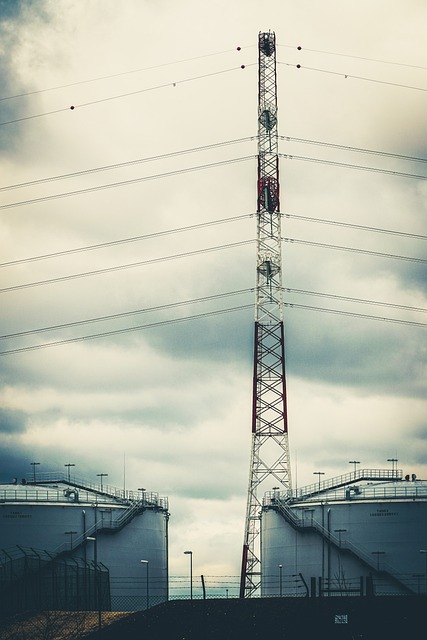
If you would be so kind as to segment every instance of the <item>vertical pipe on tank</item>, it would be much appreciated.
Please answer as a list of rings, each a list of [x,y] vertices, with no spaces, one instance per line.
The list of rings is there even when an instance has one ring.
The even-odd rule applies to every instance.
[[[327,511],[327,520],[328,542],[328,549],[327,570],[327,576],[328,584],[327,589],[329,593],[330,590],[331,567],[331,550],[330,531],[331,511],[330,507]]]

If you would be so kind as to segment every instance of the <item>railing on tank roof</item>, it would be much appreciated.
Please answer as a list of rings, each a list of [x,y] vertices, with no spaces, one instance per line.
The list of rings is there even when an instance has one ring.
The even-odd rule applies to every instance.
[[[68,474],[63,472],[37,472],[35,476],[36,481],[34,484],[34,474],[29,474],[25,485],[16,485],[16,489],[0,489],[0,502],[20,501],[53,502],[59,502],[64,501],[66,496],[62,490],[54,490],[39,485],[64,484],[78,489],[78,498],[73,500],[70,491],[68,502],[78,501],[94,502],[94,498],[101,503],[105,503],[113,499],[125,505],[131,505],[142,500],[147,508],[157,508],[168,510],[168,497],[160,497],[157,492],[139,490],[135,491],[122,489],[108,485],[102,485],[77,478],[72,475],[68,479]]]
[[[379,481],[402,480],[403,474],[402,469],[361,469],[318,482],[315,482],[300,488],[296,489],[293,495],[296,499],[318,494],[333,489],[352,484],[358,481]]]

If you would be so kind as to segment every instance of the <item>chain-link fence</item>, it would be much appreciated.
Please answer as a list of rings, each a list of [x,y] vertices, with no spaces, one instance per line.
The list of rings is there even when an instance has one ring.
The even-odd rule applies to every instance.
[[[62,558],[53,558],[45,552],[18,548],[13,555],[5,551],[1,551],[0,576],[0,618],[27,611],[43,611],[47,610],[72,611],[111,610],[111,605],[109,571],[102,565],[90,563],[80,559]]]

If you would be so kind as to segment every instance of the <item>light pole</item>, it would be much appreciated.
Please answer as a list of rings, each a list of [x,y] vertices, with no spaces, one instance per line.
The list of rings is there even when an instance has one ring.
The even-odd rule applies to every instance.
[[[63,466],[67,467],[67,473],[68,483],[70,483],[70,467],[74,467],[77,466],[73,463],[68,463]]]
[[[190,599],[193,599],[193,552],[190,550],[184,551],[184,554],[189,555],[190,555]]]
[[[396,458],[390,458],[386,460],[392,463],[392,477],[394,477],[395,473],[395,469],[397,474],[397,465],[398,459]]]
[[[354,466],[354,474],[356,477],[356,465],[360,464],[360,461],[352,460],[348,462],[350,463],[348,464],[353,464]]]
[[[279,592],[281,598],[282,596],[282,568],[283,568],[282,564],[279,564]]]
[[[140,560],[141,563],[146,565],[146,595],[147,605],[146,607],[148,610],[149,606],[149,561],[147,560]]]
[[[101,492],[103,492],[103,477],[105,477],[109,475],[106,473],[100,473],[96,475],[101,478],[100,483],[101,481]]]
[[[31,462],[30,465],[33,466],[33,480],[34,486],[36,483],[36,472],[35,470],[36,466],[40,465],[42,463],[38,462]]]
[[[423,549],[419,551],[421,552],[419,553],[424,554],[425,558],[425,591],[427,595],[427,550],[425,549]]]
[[[94,557],[95,573],[96,595],[98,614],[98,629],[101,629],[102,625],[101,602],[100,576],[98,565],[97,550],[97,537],[93,536],[88,536],[85,540],[94,542]]]
[[[325,472],[316,471],[312,473],[315,475],[318,475],[319,479],[318,484],[319,488],[319,492],[320,494],[320,490],[321,484],[320,477],[323,475],[325,475]]]

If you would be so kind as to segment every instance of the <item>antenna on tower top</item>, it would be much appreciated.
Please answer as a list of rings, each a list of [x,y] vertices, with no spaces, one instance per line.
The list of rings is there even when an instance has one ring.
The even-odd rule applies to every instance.
[[[241,567],[240,597],[250,597],[259,589],[261,581],[260,519],[262,507],[261,491],[271,490],[271,484],[276,484],[281,496],[291,496],[291,484],[288,437],[282,286],[281,231],[281,215],[280,211],[277,112],[276,53],[275,32],[260,32],[258,39],[259,64],[258,107],[258,176],[256,284],[252,427],[252,441],[245,532]]]

